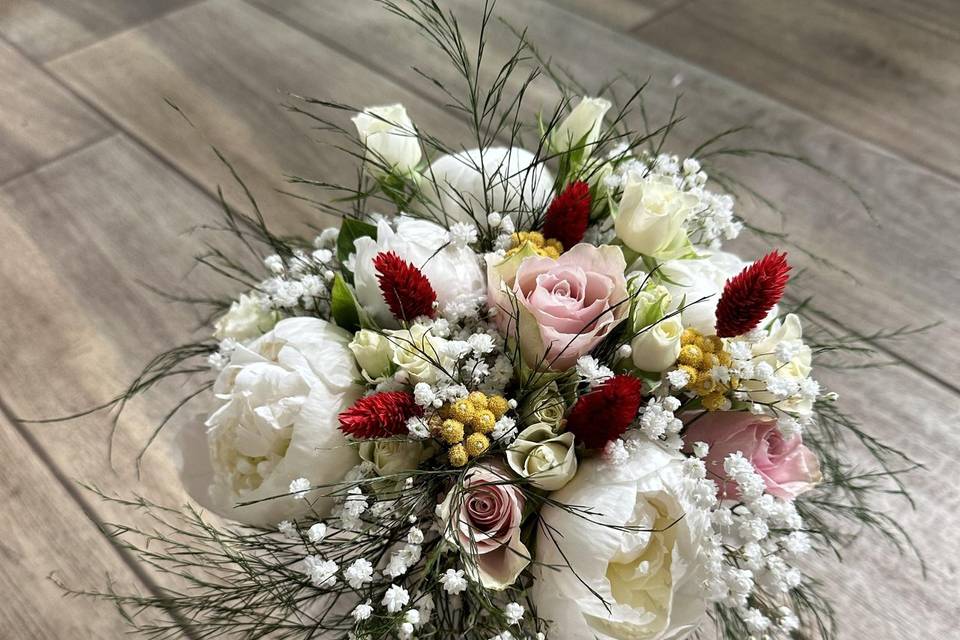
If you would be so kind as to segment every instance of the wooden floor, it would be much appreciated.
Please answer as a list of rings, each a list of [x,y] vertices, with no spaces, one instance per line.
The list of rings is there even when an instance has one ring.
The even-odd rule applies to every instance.
[[[142,482],[137,484],[131,459],[177,389],[171,387],[132,407],[115,442],[113,466],[106,458],[107,417],[41,427],[21,421],[85,408],[110,396],[157,350],[188,338],[197,318],[159,300],[137,283],[170,281],[220,291],[226,285],[186,272],[199,240],[183,232],[215,217],[214,186],[227,178],[206,144],[216,143],[236,162],[279,227],[289,229],[317,218],[310,208],[276,193],[285,172],[345,179],[352,170],[314,140],[307,124],[278,107],[286,90],[360,105],[402,101],[420,126],[447,138],[463,137],[464,127],[408,68],[432,60],[410,29],[370,3],[329,0],[4,0],[0,5],[0,414],[0,638],[73,640],[119,638],[125,629],[107,605],[62,597],[50,574],[79,588],[103,585],[107,575],[127,587],[153,592],[161,579],[137,566],[100,533],[99,523],[129,517],[78,488],[76,480],[95,481],[108,491],[136,491],[169,504],[184,500],[162,443],[147,458]],[[956,459],[960,453],[960,258],[960,118],[960,2],[944,0],[502,0],[498,10],[512,24],[530,26],[530,36],[593,88],[620,71],[652,79],[648,108],[662,114],[680,90],[688,117],[674,141],[677,153],[724,127],[751,123],[750,143],[806,155],[848,181],[873,206],[879,225],[864,216],[853,197],[816,174],[787,164],[738,164],[737,175],[783,206],[791,238],[831,258],[855,278],[798,257],[827,324],[861,332],[940,321],[936,329],[884,346],[885,357],[903,365],[869,372],[822,375],[870,429],[926,463],[929,471],[912,476],[917,510],[891,499],[890,508],[914,536],[930,567],[925,579],[914,562],[869,538],[847,549],[847,562],[822,575],[846,623],[844,638],[956,639],[960,607],[960,493]],[[473,31],[478,10],[476,0],[447,0]],[[165,105],[174,100],[190,116],[194,129]],[[738,244],[744,254],[757,254],[763,245],[755,239]],[[490,44],[495,53],[507,45],[502,33]]]

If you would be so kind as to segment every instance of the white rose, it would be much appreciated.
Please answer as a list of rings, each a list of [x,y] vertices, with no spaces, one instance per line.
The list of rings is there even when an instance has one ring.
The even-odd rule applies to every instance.
[[[387,106],[371,107],[366,109],[352,118],[361,140],[366,148],[368,160],[378,165],[385,165],[399,173],[409,173],[415,170],[422,157],[421,146],[412,122],[401,104]]]
[[[360,329],[348,346],[353,353],[356,360],[363,372],[372,380],[380,378],[388,374],[390,370],[393,353],[393,347],[389,340],[380,333],[366,329]]]
[[[550,135],[550,146],[554,151],[565,152],[578,148],[583,147],[583,157],[588,157],[600,136],[604,116],[612,105],[608,100],[601,98],[595,98],[583,97],[572,111]]]
[[[680,316],[684,327],[695,329],[705,335],[715,334],[716,316],[716,308],[727,280],[738,274],[749,264],[733,254],[720,251],[710,253],[701,259],[671,260],[663,263],[658,272],[664,279],[664,285],[673,297],[668,311],[677,310],[682,304],[686,307]],[[769,317],[775,317],[775,311]]]
[[[682,455],[665,450],[651,441],[641,441],[631,448],[627,464],[613,466],[595,458],[582,463],[579,472],[567,486],[551,495],[551,500],[569,507],[547,505],[540,514],[545,524],[538,535],[536,560],[541,569],[531,592],[539,616],[552,622],[552,627],[566,640],[602,640],[615,639],[672,640],[685,637],[699,625],[707,609],[700,590],[704,572],[699,557],[699,545],[708,528],[707,513],[689,508],[683,493]],[[590,515],[581,512],[588,506]]]
[[[568,483],[577,472],[577,460],[573,433],[556,434],[548,424],[538,423],[525,428],[507,450],[506,455],[508,463],[512,470],[520,476],[529,480],[532,486],[547,491],[556,491]]]
[[[485,299],[486,290],[485,279],[476,254],[468,247],[457,247],[449,243],[446,230],[431,222],[401,216],[395,232],[385,219],[378,223],[377,240],[367,237],[357,238],[354,243],[356,254],[354,265],[354,279],[356,296],[359,303],[381,326],[390,328],[400,326],[383,298],[373,261],[378,253],[391,251],[420,269],[429,281],[436,294],[441,313],[464,314],[473,310],[478,302]]]
[[[693,214],[699,201],[697,197],[680,191],[667,176],[641,177],[637,174],[631,174],[627,179],[615,219],[615,231],[619,239],[631,249],[645,255],[667,259],[684,250],[687,241],[684,224],[689,216]]]
[[[387,439],[379,439],[377,440],[364,440],[359,445],[359,454],[362,459],[371,463],[379,476],[389,476],[416,469],[421,463],[435,453],[436,449],[419,441]]]
[[[220,340],[230,338],[241,342],[255,338],[270,330],[277,321],[278,315],[276,311],[265,308],[257,298],[251,295],[243,294],[240,298],[232,303],[229,310],[216,321],[215,326],[214,337]]]
[[[798,316],[792,313],[786,315],[782,320],[776,319],[771,326],[767,338],[752,345],[753,361],[754,366],[764,362],[771,365],[775,377],[788,379],[799,382],[807,378],[812,371],[812,349],[804,343],[798,349],[790,362],[780,362],[775,355],[776,345],[784,341],[802,342],[802,325]],[[766,391],[766,383],[754,380],[745,380],[741,383],[748,390],[750,399],[755,402],[766,403],[776,402],[779,409],[795,413],[808,414],[812,411],[813,399],[792,398],[778,402],[775,395]]]
[[[678,316],[660,319],[655,325],[648,328],[634,338],[631,343],[633,364],[642,371],[651,372],[661,372],[671,367],[676,361],[679,355],[681,347],[680,341],[683,330],[683,326]]]
[[[289,492],[290,481],[306,477],[314,487],[341,482],[348,470],[360,462],[356,453],[338,429],[338,414],[359,399],[363,389],[353,382],[359,375],[347,345],[351,334],[321,319],[302,317],[282,320],[268,333],[247,346],[238,346],[214,385],[214,391],[221,404],[206,421],[206,439],[200,438],[202,432],[195,428],[181,434],[181,454],[187,461],[183,469],[186,487],[201,504],[222,515],[246,524],[268,526],[315,511],[322,517],[332,506],[332,499],[319,496],[335,488],[319,489],[302,501],[290,496],[272,498]],[[209,446],[209,467],[195,463],[199,450]],[[241,508],[240,503],[261,501]]]
[[[521,148],[489,147],[482,152],[476,148],[455,154],[439,157],[430,167],[425,176],[435,182],[423,186],[424,194],[431,206],[429,212],[448,223],[461,222],[485,224],[488,213],[495,212],[512,217],[518,223],[518,212],[528,212],[542,209],[552,197],[553,178],[543,162],[537,162],[535,155]]]
[[[407,330],[395,330],[386,332],[394,352],[392,356],[394,364],[407,374],[410,384],[424,383],[433,384],[445,376],[443,372],[453,373],[455,361],[448,355],[447,341],[431,334],[427,328],[420,324],[414,324]]]

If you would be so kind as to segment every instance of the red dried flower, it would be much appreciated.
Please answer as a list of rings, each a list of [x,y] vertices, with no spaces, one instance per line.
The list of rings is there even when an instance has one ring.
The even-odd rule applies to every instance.
[[[739,274],[727,281],[716,310],[716,334],[720,337],[734,337],[746,333],[758,325],[783,295],[789,276],[790,267],[786,260],[787,254],[773,251],[746,268]]]
[[[374,265],[382,294],[392,313],[400,321],[410,321],[419,316],[433,317],[435,313],[434,304],[437,298],[436,293],[428,279],[416,266],[400,258],[395,252],[379,252],[374,259]]]
[[[568,249],[580,242],[583,238],[588,225],[592,201],[589,186],[585,181],[578,181],[570,184],[557,196],[552,201],[547,211],[543,231],[544,237],[559,240],[565,249]]]
[[[589,449],[599,449],[622,435],[638,414],[642,398],[642,381],[628,374],[622,374],[613,377],[591,391],[581,396],[573,407],[568,417],[566,425],[567,430],[575,434],[577,441],[582,443]]]
[[[394,391],[377,393],[360,399],[352,406],[339,414],[340,430],[346,434],[359,439],[382,438],[405,434],[408,432],[406,421],[411,417],[422,416],[422,408],[417,405],[412,394],[408,392]]]

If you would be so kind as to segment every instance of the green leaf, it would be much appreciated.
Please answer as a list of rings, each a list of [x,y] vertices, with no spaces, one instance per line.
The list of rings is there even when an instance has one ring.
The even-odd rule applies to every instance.
[[[340,274],[335,274],[331,294],[331,314],[337,325],[348,331],[354,332],[360,328],[360,315],[357,302],[351,290]]]
[[[353,218],[344,218],[342,222],[337,242],[337,254],[338,258],[341,262],[345,262],[350,254],[354,252],[354,242],[357,238],[364,237],[370,237],[376,239],[377,235],[377,227],[369,223]]]

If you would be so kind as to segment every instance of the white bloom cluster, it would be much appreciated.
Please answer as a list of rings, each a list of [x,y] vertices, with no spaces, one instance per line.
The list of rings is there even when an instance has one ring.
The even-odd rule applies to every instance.
[[[651,440],[664,440],[669,447],[679,450],[683,447],[683,442],[679,435],[684,423],[672,413],[680,408],[681,402],[673,396],[666,396],[661,398],[651,398],[645,407],[642,407],[640,417],[640,430]]]
[[[735,482],[741,495],[738,503],[732,507],[724,504],[711,513],[712,535],[705,540],[704,551],[708,576],[706,587],[708,599],[736,608],[752,633],[765,637],[787,637],[798,625],[797,616],[787,607],[779,607],[777,619],[772,620],[761,611],[749,605],[753,601],[781,602],[790,591],[802,583],[802,572],[790,564],[812,551],[810,536],[803,531],[803,521],[792,502],[776,498],[764,492],[765,484],[750,462],[739,453],[733,453],[724,460],[724,469],[728,478]],[[688,463],[702,461],[688,458]]]
[[[579,357],[576,363],[576,370],[582,381],[587,383],[590,388],[600,384],[613,377],[613,371],[609,368],[603,365],[594,357],[589,355]]]

